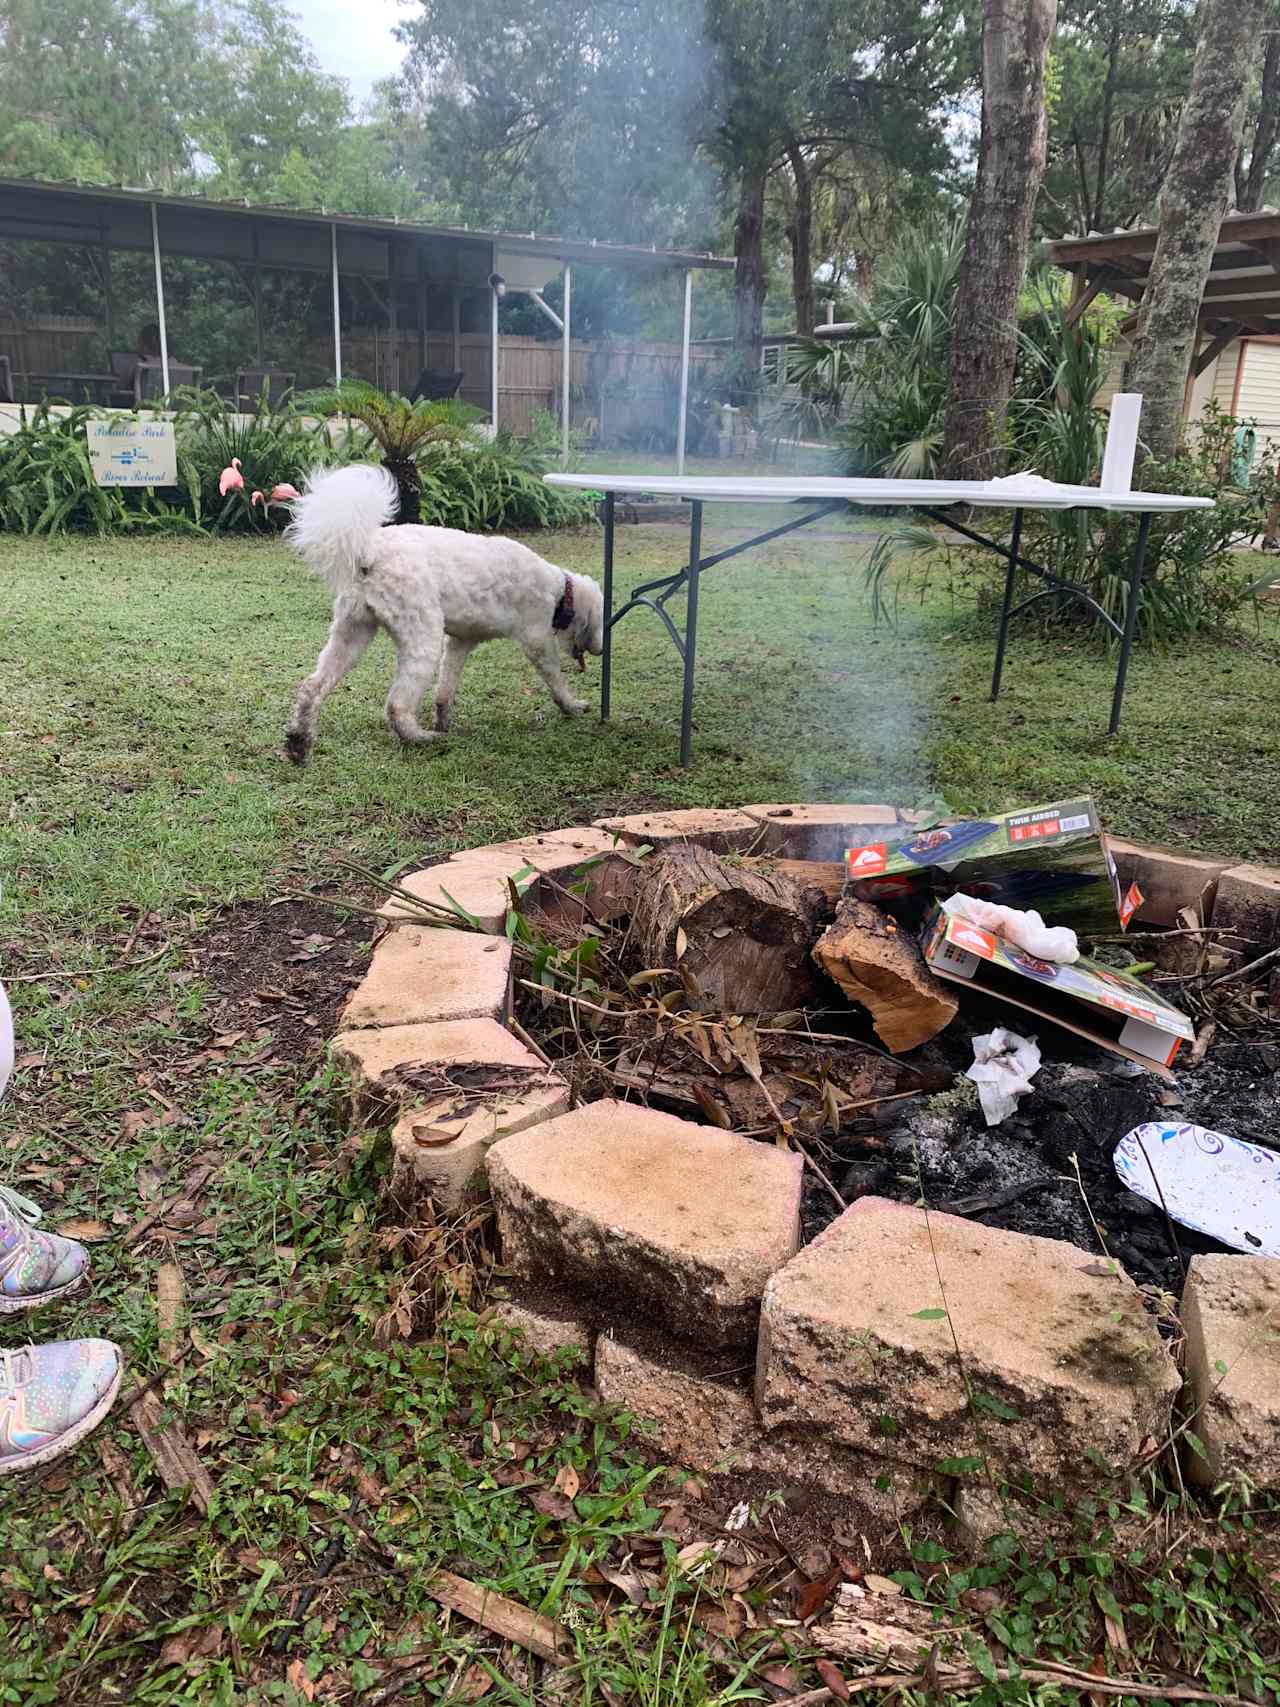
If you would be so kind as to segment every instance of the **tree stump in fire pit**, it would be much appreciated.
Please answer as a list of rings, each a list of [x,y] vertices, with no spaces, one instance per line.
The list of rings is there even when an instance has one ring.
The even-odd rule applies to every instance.
[[[825,907],[822,892],[804,888],[778,872],[768,873],[725,862],[704,848],[690,845],[670,849],[645,863],[634,919],[636,937],[647,967],[672,969],[680,975],[690,996],[712,1010],[734,1014],[774,1013],[811,1004],[818,991],[809,953]]]
[[[876,1032],[891,1051],[898,1053],[919,1046],[937,1034],[957,1015],[958,1004],[945,985],[929,971],[914,940],[874,905],[848,896],[839,904],[835,920],[814,945],[813,958],[852,1000],[870,1011]]]

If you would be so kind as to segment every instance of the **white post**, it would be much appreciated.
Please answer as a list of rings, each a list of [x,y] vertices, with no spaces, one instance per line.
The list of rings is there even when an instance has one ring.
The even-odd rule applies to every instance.
[[[159,241],[157,206],[154,202],[150,204],[155,284],[159,330],[163,392],[167,399],[170,389],[170,378],[166,316]]]
[[[336,223],[331,223],[331,267],[333,335],[335,370],[335,383],[340,386],[343,380],[340,321],[340,301],[337,228]]]
[[[826,325],[832,325],[835,321],[835,303],[834,299],[828,299],[826,304],[825,321]]]
[[[692,271],[687,269],[684,276],[684,296],[678,422],[677,433],[677,476],[683,476],[685,468],[687,426],[687,412],[690,359]]]
[[[1139,421],[1143,400],[1142,395],[1134,393],[1116,393],[1112,400],[1100,482],[1101,490],[1117,494],[1128,494],[1132,489],[1132,477],[1136,454]]]
[[[571,267],[566,263],[564,270],[564,281],[562,348],[563,353],[562,376],[562,467],[567,469],[569,464],[570,429],[571,348]]]
[[[499,390],[499,300],[496,290],[491,286],[490,352],[491,356],[491,414],[493,431],[495,436],[498,428]]]

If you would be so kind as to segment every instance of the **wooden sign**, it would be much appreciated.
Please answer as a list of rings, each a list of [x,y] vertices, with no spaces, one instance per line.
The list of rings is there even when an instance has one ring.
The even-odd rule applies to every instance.
[[[96,483],[103,487],[151,487],[177,484],[176,438],[172,422],[109,417],[89,420],[86,427],[89,455]]]

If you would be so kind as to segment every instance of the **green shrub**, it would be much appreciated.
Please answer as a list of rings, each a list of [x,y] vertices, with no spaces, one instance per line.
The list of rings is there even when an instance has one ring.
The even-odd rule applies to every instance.
[[[586,492],[548,487],[543,480],[559,453],[558,439],[550,443],[547,428],[536,423],[533,435],[524,440],[503,428],[490,441],[437,441],[427,446],[419,460],[422,521],[469,531],[521,531],[586,524],[594,519],[596,499]]]
[[[107,534],[145,527],[216,533],[278,531],[289,520],[286,508],[250,505],[249,494],[286,482],[300,487],[314,468],[384,460],[383,446],[362,422],[342,413],[317,421],[291,401],[272,408],[263,400],[250,415],[231,415],[211,392],[190,392],[174,396],[179,479],[176,487],[159,489],[103,489],[92,478],[84,423],[102,412],[86,405],[55,415],[46,404],[23,414],[19,431],[0,439],[0,530],[49,534],[82,529]],[[411,457],[422,521],[472,531],[527,530],[591,522],[595,503],[589,494],[551,489],[542,480],[559,454],[558,430],[548,416],[525,440],[505,430],[489,443],[469,437],[475,412],[454,403],[413,409],[393,397],[381,415],[381,439]],[[219,477],[237,461],[245,489],[220,495]],[[363,387],[362,414],[377,417],[376,410]]]
[[[268,494],[277,483],[287,482],[300,488],[306,475],[316,468],[369,459],[371,450],[367,434],[348,423],[333,430],[329,423],[310,420],[289,400],[272,407],[263,395],[252,413],[232,415],[213,392],[190,392],[175,395],[179,469],[194,521],[214,532],[238,531],[269,532],[284,527],[289,515],[282,507],[252,506],[245,498],[256,489]],[[244,481],[244,492],[219,493],[219,477],[236,461]]]
[[[1211,498],[1213,508],[1152,517],[1136,631],[1140,639],[1159,645],[1220,628],[1275,576],[1272,570],[1260,580],[1238,548],[1263,531],[1268,509],[1280,493],[1280,480],[1264,467],[1238,485],[1235,450],[1242,424],[1211,405],[1189,428],[1178,456],[1166,462],[1145,461],[1134,482],[1142,490]],[[1139,515],[1098,511],[1026,511],[1021,547],[1027,556],[1062,579],[1082,586],[1117,625],[1125,622]],[[1032,452],[1022,464],[1051,479],[1095,484],[1106,417],[1090,406],[1073,411],[1064,406],[1042,415],[1039,456],[1033,432],[1022,448]],[[907,575],[918,587],[936,573],[938,539],[921,528],[902,528],[884,534],[867,562],[867,582],[879,614],[889,615],[887,595],[902,546],[931,549],[911,559]],[[1113,632],[1078,600],[1045,599],[1026,620],[1057,632],[1093,633],[1111,641]],[[978,604],[993,604],[1003,584],[1003,565],[988,551],[948,546],[947,557],[972,577]],[[984,531],[1007,534],[1008,516],[986,512]]]
[[[0,438],[0,530],[31,534],[56,535],[73,529],[108,534],[146,527],[181,531],[193,528],[192,489],[116,489],[99,487],[93,475],[86,438],[85,422],[101,412],[84,404],[55,415],[46,402],[22,412],[18,431]]]
[[[483,415],[472,406],[457,400],[411,401],[396,393],[384,393],[363,380],[349,380],[331,391],[311,393],[303,399],[303,405],[324,416],[344,416],[358,423],[368,435],[370,450],[376,450],[384,468],[396,479],[400,502],[399,519],[403,524],[421,521],[420,461],[432,445],[461,442]]]

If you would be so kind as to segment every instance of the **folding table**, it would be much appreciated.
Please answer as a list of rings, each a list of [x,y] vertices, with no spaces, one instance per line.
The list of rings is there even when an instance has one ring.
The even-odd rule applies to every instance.
[[[1072,486],[1022,474],[988,482],[817,477],[674,476],[597,473],[546,475],[547,484],[603,493],[605,627],[601,690],[601,720],[611,715],[612,628],[633,610],[644,606],[658,615],[683,663],[680,764],[690,764],[700,576],[708,569],[850,506],[892,507],[916,511],[1003,558],[1007,564],[991,690],[992,701],[999,695],[1011,618],[1043,599],[1068,595],[1091,609],[1121,643],[1108,734],[1118,730],[1139,605],[1149,531],[1153,516],[1211,507],[1210,498],[1130,490],[1140,397],[1123,393],[1115,399],[1100,487]],[[1138,514],[1140,519],[1123,622],[1118,622],[1080,585],[1062,578],[1022,554],[1021,533],[1026,510],[1087,509]],[[615,501],[619,494],[649,494],[686,500],[690,505],[689,559],[676,573],[642,584],[616,613],[613,608]],[[706,557],[702,551],[703,510],[706,503],[813,503],[805,513]],[[962,518],[970,508],[1013,511],[1008,543],[981,533]],[[683,635],[665,606],[682,587],[687,593]],[[1046,585],[1015,604],[1018,571],[1024,571]],[[955,516],[945,506],[966,506]]]

